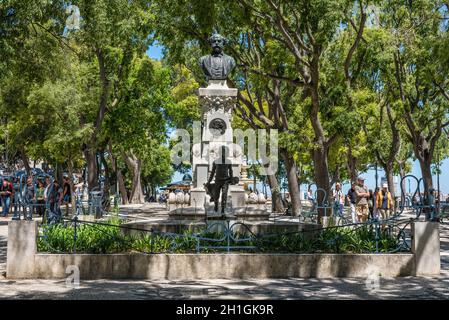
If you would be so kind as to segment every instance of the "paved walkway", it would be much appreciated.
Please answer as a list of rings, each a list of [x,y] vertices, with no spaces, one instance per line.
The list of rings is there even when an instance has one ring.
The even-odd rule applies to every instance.
[[[79,288],[74,288],[66,285],[65,281],[57,280],[14,280],[2,279],[1,274],[5,269],[7,225],[5,220],[0,217],[0,299],[147,299],[315,299],[449,299],[449,225],[441,225],[442,272],[439,277],[415,277],[368,279],[283,279],[261,280],[220,280],[198,281],[113,281],[109,280],[81,281]]]

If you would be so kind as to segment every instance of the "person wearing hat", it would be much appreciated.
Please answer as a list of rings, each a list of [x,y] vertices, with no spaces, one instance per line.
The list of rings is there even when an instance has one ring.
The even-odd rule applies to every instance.
[[[368,218],[368,200],[370,196],[368,189],[364,184],[364,180],[366,180],[362,177],[358,177],[357,181],[357,185],[355,187],[355,191],[357,196],[356,205],[356,210],[359,222],[366,222]]]
[[[388,219],[390,215],[390,211],[392,210],[394,205],[393,200],[391,194],[388,189],[388,185],[389,184],[385,183],[382,186],[382,190],[380,190],[377,194],[377,200],[376,198],[377,206],[378,210],[381,215],[382,219],[384,220]]]

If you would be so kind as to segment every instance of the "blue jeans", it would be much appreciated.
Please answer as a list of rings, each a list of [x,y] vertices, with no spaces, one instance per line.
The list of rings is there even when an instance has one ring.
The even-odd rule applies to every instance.
[[[344,208],[343,204],[341,204],[337,202],[338,203],[334,203],[334,216],[343,216],[343,208]]]
[[[34,201],[30,200],[29,202],[28,200],[28,205],[25,205],[24,208],[24,218],[27,219],[32,219],[34,212]]]
[[[10,202],[10,196],[1,196],[2,212],[3,217],[5,217],[7,216],[9,212]]]

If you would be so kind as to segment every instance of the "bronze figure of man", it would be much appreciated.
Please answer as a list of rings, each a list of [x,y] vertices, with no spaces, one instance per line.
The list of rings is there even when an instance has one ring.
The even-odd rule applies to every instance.
[[[212,49],[212,54],[204,56],[200,58],[200,65],[206,77],[206,81],[213,80],[226,80],[236,66],[235,60],[231,57],[223,53],[223,49],[226,43],[226,39],[222,36],[218,34],[213,34],[209,39]]]
[[[215,202],[214,211],[218,213],[219,200],[220,194],[221,192],[221,212],[224,216],[226,206],[229,184],[233,182],[233,176],[232,165],[229,160],[227,161],[228,148],[224,146],[220,147],[219,157],[214,161],[211,173],[207,183],[206,184],[206,189],[208,190],[212,200]],[[211,184],[211,183],[215,176],[215,184]]]

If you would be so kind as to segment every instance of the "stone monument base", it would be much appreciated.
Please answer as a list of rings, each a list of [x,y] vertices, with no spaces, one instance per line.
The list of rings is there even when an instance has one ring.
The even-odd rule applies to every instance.
[[[261,205],[257,205],[251,206],[252,205],[245,207],[238,207],[233,209],[233,213],[235,214],[236,218],[240,220],[255,221],[265,221],[269,220],[270,213],[266,210],[265,206]]]
[[[193,220],[191,221],[200,220],[205,220],[206,218],[206,213],[203,207],[181,207],[183,208],[179,208],[172,210],[168,213],[170,221],[171,220]]]

